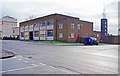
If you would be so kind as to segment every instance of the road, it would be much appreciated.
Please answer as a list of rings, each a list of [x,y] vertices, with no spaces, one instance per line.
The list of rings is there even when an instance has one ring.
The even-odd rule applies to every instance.
[[[2,42],[2,48],[10,50],[14,52],[18,55],[10,59],[6,59],[2,61],[2,70],[1,72],[5,74],[118,74],[118,45],[115,45],[101,44],[97,46],[56,46],[43,43],[39,41],[38,42],[34,41],[15,41],[5,40],[3,41]]]

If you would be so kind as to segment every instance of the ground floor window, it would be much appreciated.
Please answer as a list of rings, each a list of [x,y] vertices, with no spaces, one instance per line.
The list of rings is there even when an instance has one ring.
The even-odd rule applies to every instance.
[[[74,38],[74,33],[71,33],[71,38]]]
[[[63,33],[59,33],[59,38],[63,38]]]
[[[39,37],[39,31],[34,31],[34,37]]]
[[[24,32],[21,32],[21,37],[24,37]]]
[[[29,32],[25,32],[24,35],[25,39],[29,39]]]
[[[47,36],[53,36],[53,30],[47,30]]]

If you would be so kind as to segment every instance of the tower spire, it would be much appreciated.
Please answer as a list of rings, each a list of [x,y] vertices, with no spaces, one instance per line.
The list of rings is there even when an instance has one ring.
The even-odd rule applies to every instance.
[[[106,19],[106,12],[105,5],[104,3],[103,14],[103,19]]]

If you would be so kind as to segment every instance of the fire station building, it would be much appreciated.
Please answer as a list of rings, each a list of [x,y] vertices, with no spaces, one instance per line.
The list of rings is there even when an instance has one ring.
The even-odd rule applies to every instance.
[[[56,40],[61,41],[72,42],[76,42],[80,37],[87,36],[91,36],[95,37],[100,38],[100,33],[97,33],[93,31],[93,23],[91,22],[80,20],[78,19],[80,18],[68,16],[67,15],[59,14],[55,13],[55,14],[48,15],[43,17],[41,17],[34,19],[26,21],[20,23],[20,31],[19,29],[20,35],[19,33],[20,37],[20,40]]]

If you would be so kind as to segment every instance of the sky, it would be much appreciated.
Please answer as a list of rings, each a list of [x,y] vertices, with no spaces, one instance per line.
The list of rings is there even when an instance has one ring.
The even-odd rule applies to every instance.
[[[8,15],[13,17],[17,19],[18,21],[18,23],[24,21],[30,17],[31,16],[33,16],[35,18],[41,17],[47,15],[57,13],[71,16],[80,18],[80,20],[83,20],[93,22],[94,30],[96,31],[100,31],[100,20],[101,20],[104,7],[105,7],[106,11],[106,16],[108,20],[108,30],[109,34],[114,34],[114,35],[118,34],[118,4],[119,0],[0,0],[0,6],[3,6],[1,7],[0,8],[0,16],[2,17]]]

